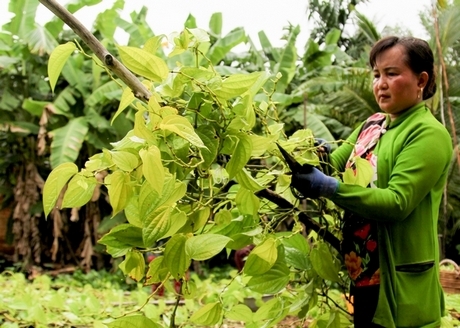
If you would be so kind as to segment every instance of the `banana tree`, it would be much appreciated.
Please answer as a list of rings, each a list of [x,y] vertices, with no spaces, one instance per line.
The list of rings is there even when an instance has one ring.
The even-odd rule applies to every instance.
[[[66,42],[75,38],[74,33],[63,30],[63,22],[54,18],[43,26],[34,22],[39,1],[10,1],[9,10],[15,15],[9,23],[3,26],[0,36],[0,60],[2,85],[0,106],[2,143],[9,145],[1,148],[0,168],[2,185],[3,205],[14,208],[7,240],[14,236],[15,254],[13,260],[23,262],[25,268],[46,261],[81,264],[89,268],[93,256],[92,249],[82,245],[94,245],[97,238],[90,233],[98,224],[97,219],[89,225],[83,212],[64,213],[54,221],[44,225],[39,221],[42,215],[41,194],[44,180],[52,168],[66,161],[79,161],[80,156],[86,158],[102,147],[108,147],[110,140],[117,140],[133,126],[132,121],[123,118],[110,123],[110,115],[116,108],[121,93],[117,82],[101,73],[97,66],[84,61],[84,56],[71,58],[63,69],[63,78],[58,79],[52,91],[46,78],[48,74],[46,63],[52,50],[61,42]],[[73,12],[87,5],[92,5],[101,1],[75,1],[66,6]],[[82,231],[80,239],[67,236],[65,231],[71,228],[75,232]],[[100,216],[96,205],[92,211]],[[86,249],[82,254],[79,250]]]

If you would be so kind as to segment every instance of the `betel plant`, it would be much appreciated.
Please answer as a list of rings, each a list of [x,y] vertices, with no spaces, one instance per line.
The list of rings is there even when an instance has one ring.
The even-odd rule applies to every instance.
[[[255,245],[237,281],[253,292],[276,296],[253,314],[247,306],[221,297],[206,304],[189,318],[191,323],[208,326],[220,323],[225,318],[244,321],[247,327],[271,327],[291,313],[304,319],[312,308],[316,308],[319,296],[324,296],[324,304],[316,314],[315,322],[325,322],[328,327],[340,327],[340,306],[327,295],[331,288],[346,288],[346,278],[342,272],[342,264],[337,254],[340,212],[329,202],[322,200],[308,202],[309,212],[297,208],[300,204],[291,191],[289,170],[281,159],[276,143],[294,154],[298,162],[316,165],[320,163],[311,130],[301,129],[287,137],[272,97],[282,76],[264,71],[249,73],[242,71],[221,75],[207,55],[211,45],[208,34],[199,28],[187,28],[174,38],[174,47],[169,56],[176,56],[175,66],[170,68],[165,60],[155,55],[161,44],[162,36],[151,37],[142,47],[117,46],[123,65],[138,76],[141,82],[128,81],[131,88],[124,87],[119,107],[113,119],[129,107],[135,110],[134,127],[120,140],[93,156],[80,169],[73,163],[64,163],[53,169],[44,186],[43,203],[45,215],[58,208],[78,208],[88,203],[99,188],[107,188],[113,216],[123,212],[128,222],[117,226],[99,240],[113,257],[125,257],[119,268],[127,275],[146,284],[165,284],[170,278],[181,282],[181,292],[177,295],[178,305],[181,296],[204,299],[187,279],[187,272],[192,262],[210,259],[225,250],[229,254],[248,245]],[[65,62],[76,51],[83,51],[75,41],[56,47],[49,60],[49,76],[52,89]],[[116,326],[129,322],[135,326],[155,327],[163,325],[140,315],[120,317],[112,323]],[[371,178],[364,167],[361,174],[344,174],[345,178],[364,184]],[[281,232],[279,226],[292,220],[291,229]],[[146,267],[145,254],[153,253],[157,255]],[[170,327],[176,327],[174,310],[167,322]],[[105,54],[105,64],[111,66],[114,62],[110,54]],[[104,65],[93,56],[98,65]]]

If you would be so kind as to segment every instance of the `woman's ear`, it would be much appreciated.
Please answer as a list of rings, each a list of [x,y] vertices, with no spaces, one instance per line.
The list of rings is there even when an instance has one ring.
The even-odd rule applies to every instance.
[[[422,89],[425,88],[425,87],[427,84],[429,76],[427,72],[423,71],[424,72],[420,73],[418,80],[418,82],[417,86]]]

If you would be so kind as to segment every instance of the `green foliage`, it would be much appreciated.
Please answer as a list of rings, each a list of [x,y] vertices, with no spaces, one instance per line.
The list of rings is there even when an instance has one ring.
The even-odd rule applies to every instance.
[[[66,44],[60,45],[54,49],[49,59],[48,71],[48,75],[50,82],[51,90],[54,91],[55,86],[60,74],[61,74],[62,69],[67,61],[69,56],[76,50],[76,46],[73,42],[69,42]]]
[[[44,191],[48,196],[43,204],[46,217],[51,211],[54,207],[63,188],[66,185],[70,178],[74,176],[78,171],[78,167],[73,163],[63,163],[54,170],[48,177]]]
[[[30,281],[21,273],[4,272],[0,277],[0,310],[2,314],[0,325],[7,327],[31,325],[38,327],[53,325],[72,326],[83,325],[101,328],[110,327],[125,327],[130,324],[136,327],[168,327],[168,323],[174,310],[170,297],[174,295],[173,291],[166,287],[165,298],[152,299],[145,305],[148,295],[148,288],[132,283],[128,286],[120,272],[91,271],[87,273],[77,271],[71,275],[61,274],[53,278],[44,274]],[[242,282],[234,271],[226,267],[219,270],[214,270],[205,277],[200,278],[193,272],[188,282],[189,288],[194,285],[197,290],[202,290],[201,297],[208,304],[203,306],[197,298],[187,298],[181,301],[182,306],[177,309],[177,323],[191,327],[201,326],[221,319],[225,313],[224,324],[230,326],[261,327],[279,322],[288,309],[285,303],[292,297],[286,292],[276,298],[261,295],[242,288]],[[325,327],[333,322],[336,327],[348,327],[346,317],[334,310],[312,319],[313,310],[307,318],[312,326]],[[458,326],[459,322],[454,315],[460,311],[460,299],[458,294],[446,294],[446,305],[449,315],[443,318],[441,328],[448,328]],[[343,301],[339,294],[332,293],[333,300],[342,305]],[[227,306],[223,308],[217,300],[220,296]],[[291,312],[302,304],[298,302],[290,307]],[[188,317],[193,318],[192,322],[186,322]],[[134,311],[144,305],[140,312]],[[282,324],[296,324],[290,321]]]
[[[293,294],[302,293],[306,299],[298,309],[303,311],[302,318],[315,306],[316,288],[305,290],[303,285],[330,286],[324,279],[345,285],[344,277],[328,246],[322,244],[311,250],[305,243],[288,241],[300,237],[302,230],[295,211],[286,213],[266,199],[259,199],[254,192],[268,188],[286,191],[290,173],[281,160],[275,141],[292,151],[300,146],[299,161],[319,162],[313,146],[313,134],[306,129],[286,137],[273,94],[284,92],[295,74],[296,53],[294,43],[299,28],[293,29],[287,47],[280,52],[275,74],[240,71],[229,74],[213,65],[222,55],[218,51],[229,51],[240,38],[234,33],[211,45],[205,32],[196,28],[185,29],[174,39],[175,47],[169,56],[185,58],[183,62],[176,61],[174,66],[166,67],[171,62],[134,47],[118,47],[122,62],[141,78],[153,94],[147,103],[135,99],[130,92],[124,90],[116,116],[129,109],[134,109],[134,126],[120,141],[92,156],[78,173],[70,166],[58,165],[45,183],[44,202],[47,214],[54,207],[79,206],[88,201],[96,185],[98,173],[105,172],[102,184],[107,189],[113,217],[123,212],[129,221],[116,226],[98,241],[114,257],[125,257],[118,267],[129,277],[137,281],[163,284],[172,278],[185,284],[192,260],[208,260],[224,250],[228,253],[250,244],[256,245],[247,260],[245,268],[238,278],[244,286],[256,293],[279,295],[289,288]],[[251,324],[271,326],[288,314],[296,298],[286,299],[276,297],[261,308],[260,313],[251,318]],[[189,321],[203,325],[219,324],[225,317],[229,304],[221,297],[207,300],[191,317]],[[277,226],[286,219],[295,219],[295,230],[287,234],[277,235]],[[143,255],[146,251],[161,254],[146,267]],[[50,62],[50,71],[57,72],[62,63]],[[56,197],[63,190],[64,201],[59,206]],[[308,257],[311,251],[312,265],[299,257]],[[297,202],[292,196],[283,192],[291,202]],[[242,307],[231,313],[248,312]],[[187,288],[180,293],[191,298]],[[69,182],[65,191],[62,185],[64,179]],[[255,163],[259,169],[251,169],[250,162]],[[328,254],[330,261],[321,260]],[[82,140],[75,136],[71,140]]]
[[[244,321],[247,327],[271,327],[290,314],[302,320],[313,318],[312,326],[339,327],[349,324],[347,317],[331,302],[338,292],[346,290],[347,281],[336,252],[314,233],[303,231],[297,211],[280,208],[269,199],[259,198],[257,192],[270,188],[296,206],[301,206],[289,190],[290,176],[278,153],[275,141],[292,152],[300,162],[319,163],[313,144],[313,135],[332,142],[346,137],[359,122],[377,109],[372,97],[369,71],[365,65],[365,52],[378,35],[372,23],[359,16],[361,30],[355,38],[346,38],[342,31],[357,1],[341,2],[310,1],[311,13],[318,14],[323,23],[306,45],[303,57],[299,58],[295,42],[300,29],[297,25],[286,28],[285,47],[275,48],[263,32],[258,34],[263,50],[258,51],[241,27],[222,36],[222,15],[214,13],[209,24],[210,33],[198,28],[192,14],[184,24],[185,29],[172,40],[174,47],[168,57],[162,50],[163,36],[155,36],[146,21],[147,8],[131,14],[131,23],[120,18],[118,11],[125,3],[120,0],[96,18],[95,31],[105,46],[139,77],[152,94],[149,102],[142,102],[104,68],[103,64],[62,30],[62,22],[54,19],[42,27],[35,24],[36,1],[10,1],[10,10],[17,15],[5,28],[12,34],[0,33],[0,61],[3,84],[0,110],[9,127],[20,128],[14,135],[53,136],[53,141],[46,151],[52,171],[44,186],[43,207],[46,217],[56,209],[74,208],[89,204],[100,191],[107,195],[111,206],[110,230],[98,242],[114,258],[122,257],[119,267],[126,276],[148,285],[155,283],[167,286],[171,279],[179,281],[182,288],[175,298],[198,299],[201,305],[188,313],[175,310],[163,320],[147,304],[156,294],[140,294],[137,308],[128,315],[115,311],[109,315],[120,318],[107,324],[113,327],[174,325],[176,321],[201,325],[219,324],[228,319]],[[232,276],[218,292],[209,292],[205,284],[187,276],[193,260],[205,261],[223,252],[229,253],[251,244],[255,245],[242,272]],[[321,200],[307,204],[315,221],[328,220],[330,232],[337,233],[338,210]],[[243,302],[248,291],[257,295],[270,294],[271,299],[253,313]],[[352,183],[365,184],[368,179],[367,168],[358,164],[358,174],[346,173],[343,178]],[[117,26],[130,34],[128,46],[115,46],[113,36]],[[81,324],[81,312],[59,308],[70,324]],[[247,54],[233,54],[231,49],[246,41],[252,46]],[[81,0],[68,5],[71,12],[100,1]],[[51,318],[27,314],[32,321],[47,324]],[[158,255],[148,266],[145,262],[144,255],[147,251]],[[280,234],[279,228],[287,222],[293,222],[290,230]],[[84,305],[101,310],[89,296]],[[43,77],[47,75],[44,64],[50,52],[47,83]],[[34,147],[23,153],[34,159]],[[458,39],[446,34],[444,39],[449,42]],[[23,93],[16,97],[18,86],[24,86]],[[35,314],[44,307],[36,302]],[[49,118],[44,125],[41,117]]]

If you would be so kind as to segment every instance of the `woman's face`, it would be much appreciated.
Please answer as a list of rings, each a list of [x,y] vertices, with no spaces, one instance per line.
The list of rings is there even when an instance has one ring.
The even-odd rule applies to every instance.
[[[386,50],[377,56],[375,64],[373,68],[374,79],[373,84],[373,90],[375,98],[380,108],[394,118],[402,111],[413,106],[422,101],[423,95],[423,90],[421,90],[426,84],[428,76],[426,72],[416,75],[404,61],[406,54],[405,50],[400,44]]]

